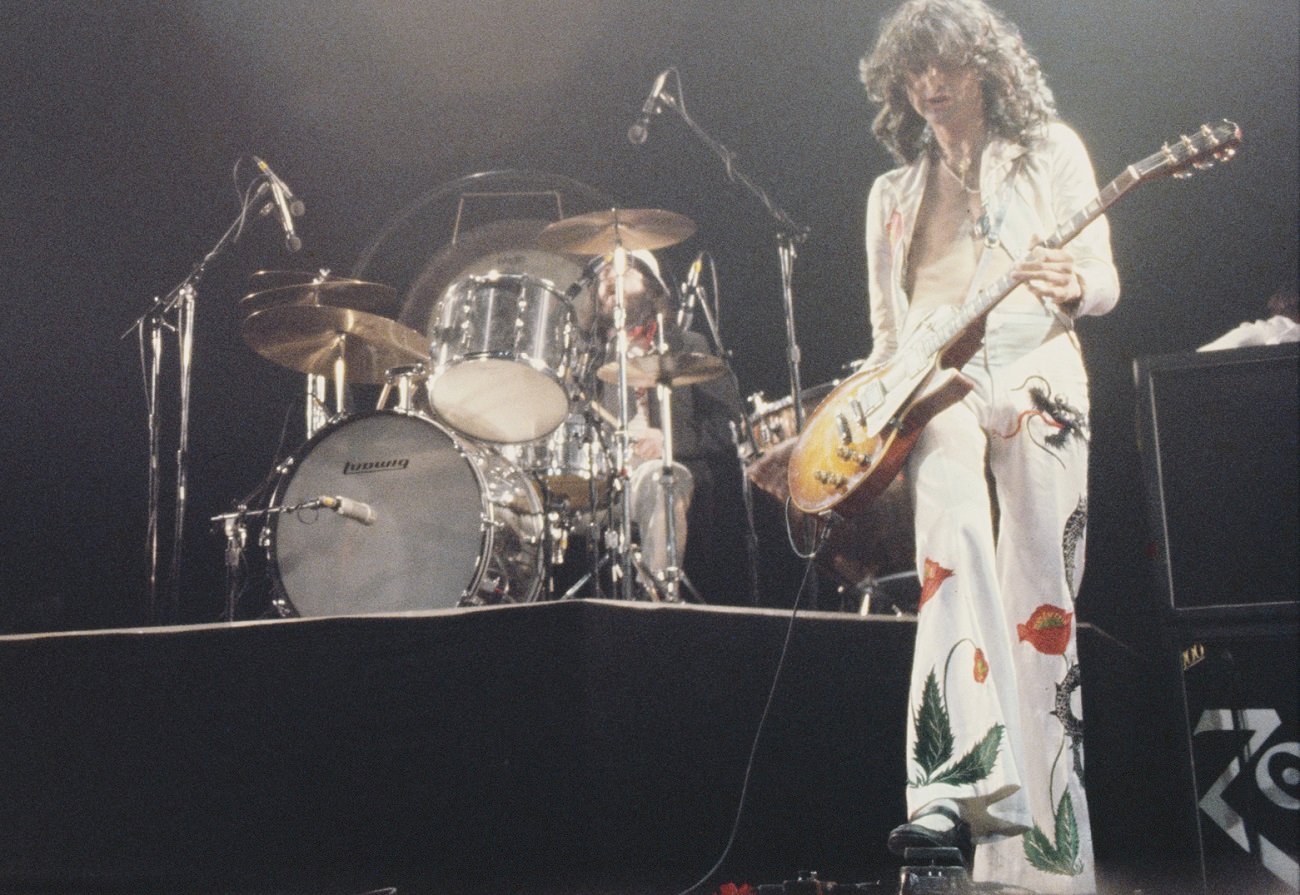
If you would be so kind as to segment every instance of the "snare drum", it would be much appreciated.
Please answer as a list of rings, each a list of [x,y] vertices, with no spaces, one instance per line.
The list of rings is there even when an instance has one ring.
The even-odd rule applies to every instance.
[[[408,612],[461,606],[530,601],[536,597],[543,581],[543,508],[537,489],[527,477],[492,449],[460,438],[429,418],[403,412],[372,412],[339,421],[311,438],[278,485],[273,506],[290,507],[328,497],[342,497],[367,505],[374,514],[371,524],[316,508],[275,515],[270,530],[269,552],[276,591],[275,604],[283,615],[326,616]]]
[[[431,352],[435,366],[428,390],[434,410],[454,428],[474,438],[499,443],[520,443],[547,436],[563,422],[569,410],[569,386],[576,335],[570,300],[548,281],[525,274],[491,273],[466,277],[448,288],[435,306]]]

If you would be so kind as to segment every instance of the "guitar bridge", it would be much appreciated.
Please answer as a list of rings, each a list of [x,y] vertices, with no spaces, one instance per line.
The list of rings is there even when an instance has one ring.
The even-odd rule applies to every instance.
[[[837,489],[846,487],[848,483],[847,476],[822,470],[818,470],[813,474],[813,478],[820,483]]]

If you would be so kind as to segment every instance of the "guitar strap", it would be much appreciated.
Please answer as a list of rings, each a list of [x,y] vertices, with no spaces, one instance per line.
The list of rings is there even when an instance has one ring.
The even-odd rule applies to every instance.
[[[1020,170],[1023,160],[1022,156],[1014,160],[1012,169],[1001,186],[994,206],[995,210],[990,213],[990,206],[985,205],[984,210],[975,226],[976,234],[982,241],[983,247],[967,293],[962,303],[966,303],[980,291],[983,275],[995,247],[999,244],[1002,229],[1009,206],[1014,182]]]

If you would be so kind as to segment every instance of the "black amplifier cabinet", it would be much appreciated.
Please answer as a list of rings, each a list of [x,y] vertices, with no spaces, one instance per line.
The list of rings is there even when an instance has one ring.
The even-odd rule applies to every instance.
[[[1208,895],[1293,895],[1300,890],[1300,731],[1297,726],[1297,667],[1300,638],[1295,620],[1223,626],[1217,632],[1185,630],[1182,648],[1184,692],[1193,768],[1204,892]]]
[[[1294,344],[1145,357],[1136,360],[1138,438],[1145,472],[1159,590],[1178,615],[1204,622],[1265,617],[1295,618],[1300,578],[1297,555],[1300,548],[1300,464],[1297,363],[1300,352]]]

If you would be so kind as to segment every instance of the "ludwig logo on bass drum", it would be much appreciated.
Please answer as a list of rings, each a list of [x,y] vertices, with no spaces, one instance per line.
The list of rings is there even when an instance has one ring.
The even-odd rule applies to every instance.
[[[343,475],[370,473],[406,469],[409,465],[409,458],[394,459],[373,461],[344,461]]]

